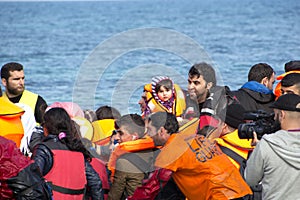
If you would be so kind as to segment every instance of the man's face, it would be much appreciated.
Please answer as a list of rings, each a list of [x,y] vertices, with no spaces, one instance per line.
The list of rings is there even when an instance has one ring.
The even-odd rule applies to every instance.
[[[294,86],[287,87],[281,86],[281,89],[282,95],[287,94],[293,94],[300,95],[300,92],[297,86],[298,85],[292,85]]]
[[[9,97],[13,97],[22,94],[25,88],[25,83],[24,78],[25,80],[24,71],[22,70],[20,71],[9,71],[10,75],[8,79],[9,80],[2,79],[2,82],[5,87],[6,87],[6,91]]]
[[[165,144],[167,140],[163,137],[162,138],[162,134],[159,133],[159,130],[158,130],[153,126],[151,121],[147,123],[146,128],[146,132],[148,136],[152,138],[156,146],[163,146]]]
[[[120,138],[120,143],[130,141],[137,139],[135,134],[130,134],[126,129],[124,126],[121,126],[117,131],[118,134]]]
[[[269,78],[266,84],[266,87],[271,90],[273,90],[273,86],[275,82],[275,73],[273,73],[271,77],[270,76],[270,80]]]
[[[202,75],[201,74],[199,78],[198,79],[197,76],[190,77],[189,75],[188,82],[188,92],[191,98],[198,102],[199,103],[201,103],[205,101],[207,97],[208,92],[208,88],[209,90],[211,86],[208,86],[207,82],[204,80]]]
[[[142,113],[145,111],[147,106],[146,101],[146,92],[143,92],[142,96],[141,94],[141,98],[138,102],[139,106],[140,104],[140,109]]]

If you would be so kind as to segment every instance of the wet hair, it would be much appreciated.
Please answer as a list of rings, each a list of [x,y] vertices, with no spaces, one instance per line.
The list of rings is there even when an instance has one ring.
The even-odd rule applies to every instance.
[[[151,122],[153,127],[154,126],[157,131],[159,128],[164,127],[167,131],[170,134],[177,133],[179,129],[179,125],[177,119],[175,115],[167,112],[156,112],[147,117],[148,122],[152,121]]]
[[[79,140],[77,134],[79,133],[75,132],[74,125],[71,119],[65,109],[61,108],[52,108],[46,112],[43,117],[44,122],[43,123],[43,127],[47,129],[48,133],[52,135],[56,135],[62,143],[66,145],[71,151],[75,151],[83,153],[84,157],[89,161],[91,161],[91,156],[82,143],[80,139]],[[64,135],[61,138],[60,135]]]
[[[173,89],[173,84],[171,80],[169,79],[164,79],[160,81],[155,85],[155,91],[157,94],[160,90],[161,86],[164,86],[166,89],[171,90]]]
[[[253,65],[250,70],[248,74],[248,81],[255,81],[260,83],[261,82],[263,78],[267,77],[269,80],[275,72],[271,66],[265,63],[259,63],[254,65]]]
[[[296,85],[298,86],[296,87],[300,89],[300,74],[298,73],[290,73],[292,74],[288,74],[284,77],[283,78],[281,81],[281,86],[286,87],[288,87]]]
[[[137,133],[140,139],[141,138],[144,136],[145,128],[145,123],[143,119],[140,115],[136,114],[128,114],[122,116],[118,119],[115,122],[115,129],[119,129],[120,127],[124,127],[129,133],[130,134]]]
[[[210,65],[204,62],[200,63],[198,63],[193,65],[190,69],[188,74],[190,78],[191,77],[195,77],[200,78],[198,77],[203,76],[203,78],[207,83],[211,82],[213,85],[211,86],[215,86],[216,84],[216,77],[214,68]]]
[[[110,106],[105,105],[107,106],[102,106],[97,109],[96,112],[95,111],[98,120],[107,119],[119,119],[121,116],[120,112],[115,108]]]
[[[5,78],[3,79],[8,80],[9,76],[10,78],[10,73],[8,72],[15,71],[21,71],[23,70],[23,66],[20,64],[15,62],[12,62],[8,63],[2,66],[1,71],[1,78]]]

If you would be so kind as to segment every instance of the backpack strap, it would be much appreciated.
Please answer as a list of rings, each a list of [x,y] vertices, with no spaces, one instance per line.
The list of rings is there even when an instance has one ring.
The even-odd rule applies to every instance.
[[[241,156],[232,150],[224,146],[219,145],[223,153],[224,153],[233,159],[237,162],[238,162],[240,166],[242,166],[246,159],[245,159]]]
[[[122,154],[121,158],[125,159],[132,163],[134,165],[140,170],[144,173],[145,173],[149,172],[150,168],[150,164],[146,162],[146,161],[136,154],[134,153],[127,153],[123,155]]]

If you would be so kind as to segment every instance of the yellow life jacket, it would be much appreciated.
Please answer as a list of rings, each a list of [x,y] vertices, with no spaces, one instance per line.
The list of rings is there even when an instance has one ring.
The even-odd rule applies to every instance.
[[[173,105],[172,112],[172,113],[178,117],[181,116],[186,108],[185,96],[179,85],[175,84],[174,83],[175,95],[175,101]],[[156,101],[153,95],[152,90],[151,84],[147,84],[144,87],[145,92],[146,90],[146,98],[148,103],[147,104],[150,109],[152,113],[162,111],[171,112],[160,103]]]
[[[24,113],[25,111],[11,102],[6,98],[4,96],[0,97],[0,135],[6,138],[15,142],[18,148],[19,147],[20,147],[21,140],[24,135],[24,131],[23,126],[21,121],[21,117]]]
[[[88,139],[88,140],[92,141],[93,135],[93,127],[91,123],[85,118],[83,117],[76,116],[71,119],[73,120],[79,125],[81,137],[84,138]]]
[[[254,149],[254,146],[251,146],[251,144],[252,140],[244,139],[240,139],[238,135],[238,130],[233,131],[235,132],[230,133],[215,139],[220,146],[223,146],[228,148],[236,153],[245,159],[249,158],[248,157],[248,153]],[[228,157],[233,164],[239,169],[240,169],[240,164],[234,160],[234,159],[229,156]]]
[[[100,145],[105,145],[100,142],[102,141],[107,141],[107,137],[108,139],[112,134],[113,129],[114,131],[114,124],[115,120],[113,119],[102,119],[104,120],[99,120],[92,122],[93,127],[94,131],[94,133],[93,137],[92,142],[94,142]],[[110,141],[109,139],[108,142]]]
[[[35,113],[35,109],[38,97],[38,95],[27,90],[24,90],[24,91],[19,102],[22,103],[29,105],[33,111],[33,113]]]

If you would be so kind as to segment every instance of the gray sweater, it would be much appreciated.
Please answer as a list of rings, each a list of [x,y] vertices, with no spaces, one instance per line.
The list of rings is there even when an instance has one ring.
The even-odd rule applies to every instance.
[[[261,180],[263,189],[262,195],[263,199],[282,200],[291,200],[300,199],[300,132],[280,130],[273,134],[264,135],[254,150],[247,162],[247,166],[245,170],[245,178],[247,183],[251,186],[258,184]]]

